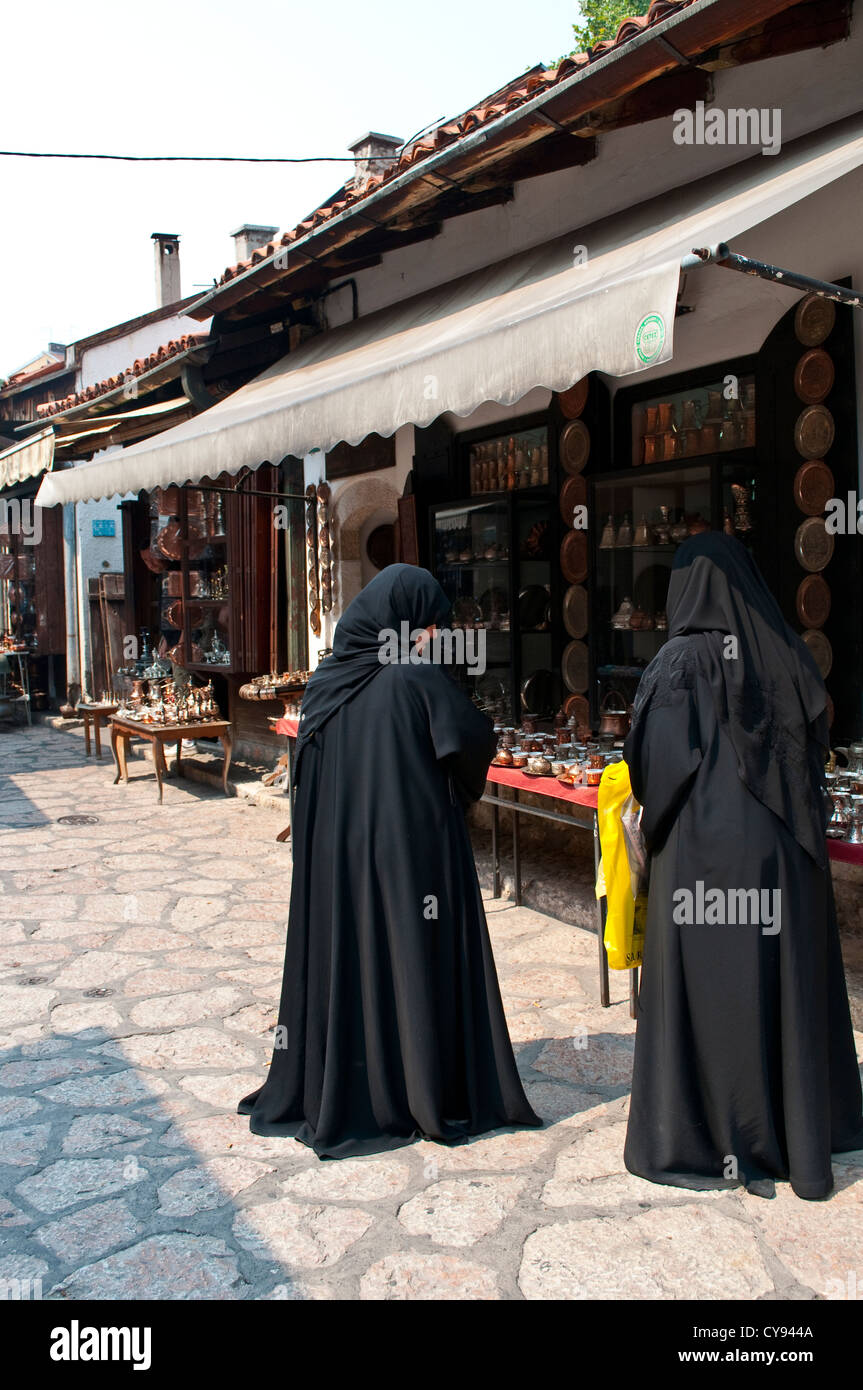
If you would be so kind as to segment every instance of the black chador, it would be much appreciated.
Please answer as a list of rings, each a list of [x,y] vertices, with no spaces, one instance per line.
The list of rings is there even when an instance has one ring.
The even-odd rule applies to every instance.
[[[422,1135],[448,1144],[503,1126],[541,1124],[525,1098],[508,1034],[463,807],[481,795],[494,745],[493,727],[439,665],[380,660],[385,634],[431,627],[444,619],[450,603],[431,574],[414,566],[390,565],[347,608],[336,629],[332,654],[316,669],[304,698],[297,746],[292,885],[284,975],[275,1047],[266,1084],[239,1104],[255,1134],[294,1136],[322,1157],[335,1158],[397,1148]]]
[[[625,752],[650,854],[649,898],[625,1164],[632,1173],[658,1183],[701,1189],[767,1179],[789,1179],[797,1196],[814,1200],[832,1191],[831,1153],[863,1147],[861,1095],[826,846],[823,768],[828,736],[825,687],[805,645],[787,625],[748,552],[736,539],[707,532],[685,542],[676,553],[668,594],[669,641],[643,674]]]

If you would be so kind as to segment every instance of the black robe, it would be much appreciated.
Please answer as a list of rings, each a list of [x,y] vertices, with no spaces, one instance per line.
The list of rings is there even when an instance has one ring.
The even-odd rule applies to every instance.
[[[438,617],[443,592],[426,572],[391,565],[354,601],[337,629],[336,656],[322,664],[302,706],[306,718],[299,744],[293,836],[293,878],[279,1024],[286,1032],[287,1047],[275,1046],[266,1085],[240,1103],[254,1134],[292,1134],[322,1157],[336,1158],[394,1149],[422,1136],[449,1144],[502,1126],[541,1124],[525,1097],[509,1040],[463,806],[481,795],[495,742],[490,724],[439,665],[382,664],[369,658],[368,631],[387,625],[380,606],[387,585],[400,587],[391,609],[418,626]],[[401,591],[406,585],[418,600],[406,613]]]
[[[786,1178],[801,1198],[821,1198],[833,1189],[830,1154],[863,1146],[861,1094],[820,805],[824,697],[789,631],[732,545],[731,583],[726,588],[709,567],[726,565],[718,536],[677,552],[683,566],[702,555],[698,573],[672,577],[668,615],[672,637],[641,679],[632,731],[625,746],[634,794],[644,806],[643,827],[650,855],[650,881],[630,1112],[624,1156],[628,1171],[654,1182],[701,1189]],[[731,924],[729,890],[780,890],[780,931],[763,921]],[[700,912],[701,921],[686,922],[688,889],[695,917],[699,900],[719,888],[723,907]],[[742,644],[734,658],[722,644],[729,632]],[[763,903],[772,916],[775,899]]]

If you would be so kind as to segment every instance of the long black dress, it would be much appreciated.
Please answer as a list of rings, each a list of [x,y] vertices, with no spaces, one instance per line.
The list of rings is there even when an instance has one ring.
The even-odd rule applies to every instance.
[[[321,1157],[335,1158],[393,1149],[421,1136],[448,1143],[503,1126],[541,1124],[524,1095],[508,1035],[463,806],[481,795],[494,744],[491,725],[439,665],[381,664],[379,634],[407,620],[413,630],[441,620],[449,601],[427,571],[395,564],[376,577],[349,606],[335,631],[334,654],[318,667],[303,701],[297,759],[293,878],[279,1024],[287,1033],[287,1047],[275,1047],[266,1085],[239,1104],[257,1135],[293,1134]]]
[[[712,533],[680,546],[668,593],[669,640],[642,678],[631,732],[625,747],[634,793],[644,806],[643,826],[651,857],[647,923],[625,1167],[654,1182],[701,1189],[787,1177],[800,1198],[823,1198],[833,1189],[830,1153],[863,1146],[861,1095],[824,833],[822,778],[826,727],[824,686],[804,645],[787,626],[748,553],[737,541]],[[769,890],[758,912],[730,908],[729,890]],[[773,890],[780,890],[778,930],[774,912]]]

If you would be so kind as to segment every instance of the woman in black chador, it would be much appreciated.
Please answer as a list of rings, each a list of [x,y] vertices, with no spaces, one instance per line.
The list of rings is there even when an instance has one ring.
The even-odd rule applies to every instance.
[[[799,1198],[822,1198],[832,1191],[831,1153],[863,1146],[861,1095],[826,847],[823,766],[828,736],[825,687],[805,645],[789,628],[749,554],[735,538],[709,532],[686,541],[676,553],[668,594],[669,640],[643,675],[625,752],[650,854],[649,899],[625,1163],[630,1172],[658,1183],[700,1189],[786,1178]]]
[[[383,633],[432,628],[446,616],[450,604],[438,583],[423,569],[399,564],[386,567],[350,604],[336,628],[332,654],[314,672],[303,700],[297,744],[292,888],[277,1041],[266,1084],[239,1104],[255,1134],[294,1135],[323,1159],[394,1149],[422,1136],[449,1144],[498,1127],[541,1124],[525,1098],[510,1044],[463,807],[481,796],[494,746],[492,726],[438,664],[382,663]]]

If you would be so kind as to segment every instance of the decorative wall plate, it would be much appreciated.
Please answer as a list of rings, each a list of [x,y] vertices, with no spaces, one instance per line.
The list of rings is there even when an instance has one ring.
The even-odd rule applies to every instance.
[[[551,670],[540,668],[530,674],[522,683],[520,691],[520,700],[522,711],[532,712],[541,717],[547,716],[560,698],[560,681]]]
[[[579,381],[558,396],[558,403],[563,414],[569,421],[581,416],[587,401],[589,385],[588,377],[584,377]]]
[[[835,380],[835,369],[832,359],[822,347],[811,349],[802,355],[796,366],[793,379],[795,392],[800,400],[808,404],[820,403],[829,395]]]
[[[795,553],[799,562],[803,568],[811,572],[818,572],[824,569],[832,558],[835,543],[834,536],[827,532],[824,519],[820,517],[810,517],[799,526],[795,536]]]
[[[588,546],[586,533],[582,531],[570,530],[565,536],[561,545],[560,558],[561,570],[568,583],[573,584],[581,583],[586,579],[588,572]]]
[[[585,478],[581,475],[568,477],[561,488],[560,495],[560,507],[561,515],[565,525],[572,528],[576,506],[587,506],[587,483]]]
[[[535,630],[540,628],[546,620],[549,598],[548,592],[543,585],[529,585],[518,594],[518,602],[519,624],[522,630]]]
[[[574,419],[567,424],[561,433],[559,450],[561,463],[565,471],[571,475],[580,474],[586,465],[590,451],[590,434],[587,427],[581,419]]]
[[[831,591],[825,579],[819,574],[811,573],[802,580],[798,588],[796,599],[796,607],[799,620],[805,628],[821,628],[829,616],[831,605]]]
[[[806,459],[823,459],[833,443],[835,435],[835,423],[831,413],[824,405],[811,405],[802,411],[795,425],[795,445],[799,453]]]
[[[152,573],[159,574],[164,572],[167,568],[166,559],[156,551],[148,547],[140,551],[141,558],[147,567]]]
[[[561,666],[564,681],[568,689],[573,693],[582,694],[589,688],[589,651],[587,645],[582,641],[574,640],[564,649]]]
[[[805,461],[798,470],[794,480],[794,497],[798,508],[808,516],[819,516],[823,514],[829,501],[835,494],[835,481],[831,469],[820,459]]]
[[[794,326],[796,338],[805,346],[814,347],[825,341],[832,331],[835,323],[836,311],[835,301],[824,299],[815,294],[810,294],[799,302],[795,315]]]
[[[581,584],[574,584],[568,588],[564,596],[562,608],[564,625],[569,636],[575,639],[583,638],[587,634],[589,623],[588,592]]]
[[[590,729],[590,708],[588,700],[581,694],[570,694],[564,702],[563,711],[567,718],[574,717],[578,728]]]
[[[826,635],[818,629],[808,629],[801,634],[803,640],[809,648],[823,679],[827,678],[832,667],[833,658],[832,647]]]

